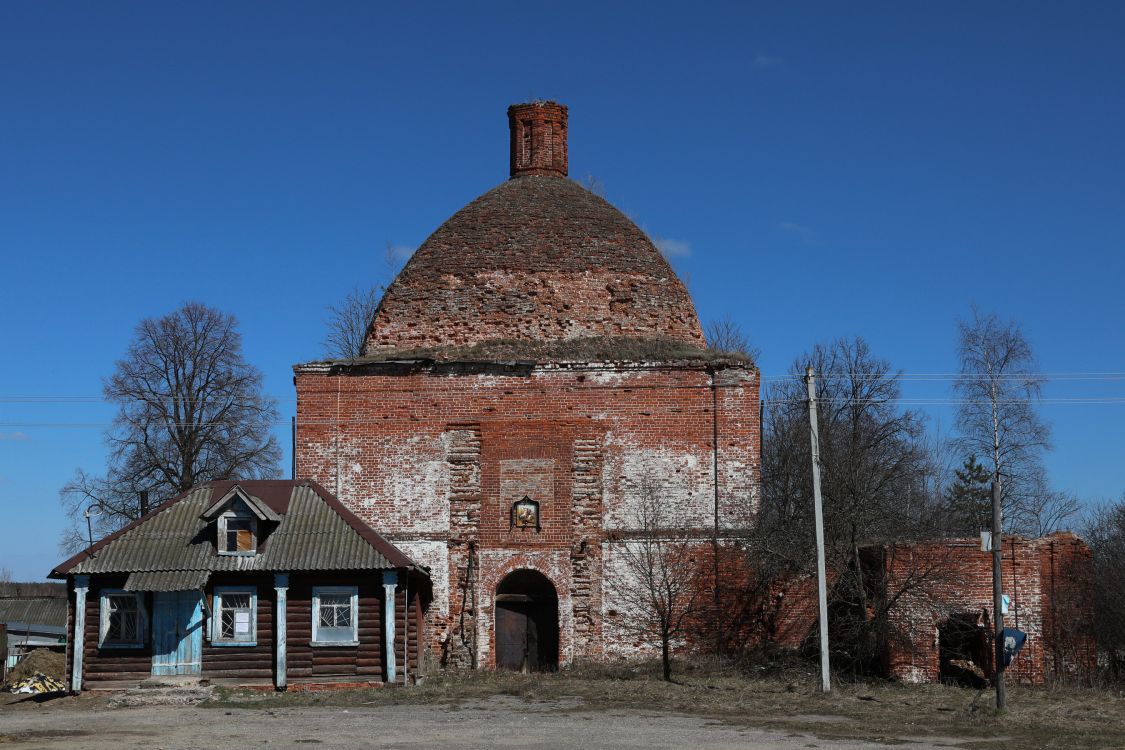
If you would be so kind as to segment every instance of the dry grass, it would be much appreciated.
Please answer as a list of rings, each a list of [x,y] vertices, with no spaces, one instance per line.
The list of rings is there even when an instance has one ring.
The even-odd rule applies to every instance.
[[[606,337],[601,336],[572,339],[542,341],[522,340],[494,340],[467,347],[450,347],[389,350],[350,360],[334,360],[333,364],[366,364],[392,360],[431,359],[439,361],[484,362],[517,361],[552,362],[664,362],[687,361],[744,366],[753,366],[753,362],[744,354],[705,348],[666,338]]]
[[[610,665],[577,667],[554,674],[523,675],[498,672],[444,672],[428,678],[422,685],[405,689],[379,689],[269,695],[225,691],[208,705],[272,708],[308,705],[366,705],[407,704],[455,706],[500,695],[513,696],[558,711],[636,710],[699,715],[739,725],[814,733],[821,737],[899,743],[914,738],[958,738],[960,747],[994,747],[999,739],[1008,747],[1049,748],[1055,747],[1092,748],[1125,746],[1125,694],[1089,688],[1039,689],[1020,686],[1009,687],[1009,710],[1001,715],[994,710],[992,693],[938,685],[913,686],[887,682],[838,682],[830,696],[819,693],[815,674],[804,668],[761,676],[733,670],[699,669],[679,672],[678,683],[662,683],[655,666]]]

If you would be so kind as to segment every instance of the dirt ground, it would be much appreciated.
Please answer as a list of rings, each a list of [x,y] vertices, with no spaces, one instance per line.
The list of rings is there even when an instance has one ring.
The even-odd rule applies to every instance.
[[[1009,688],[1009,711],[999,716],[992,708],[992,694],[952,687],[887,684],[839,684],[831,695],[822,695],[806,679],[796,683],[777,677],[754,679],[741,675],[685,675],[678,684],[665,684],[644,673],[570,670],[556,675],[444,674],[429,678],[421,687],[280,694],[217,690],[212,701],[193,707],[110,708],[109,697],[67,697],[38,702],[27,699],[0,705],[0,747],[120,749],[130,747],[177,749],[236,745],[245,747],[412,748],[672,748],[866,748],[887,746],[985,748],[1084,748],[1125,747],[1125,697],[1119,692],[1082,688],[1052,689]]]

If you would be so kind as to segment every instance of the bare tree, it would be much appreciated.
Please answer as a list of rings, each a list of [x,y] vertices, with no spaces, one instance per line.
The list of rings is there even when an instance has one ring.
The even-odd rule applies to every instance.
[[[571,178],[589,192],[603,198],[605,197],[605,192],[604,185],[601,180],[591,173],[588,173],[584,179]]]
[[[328,306],[327,331],[323,344],[327,356],[342,359],[353,359],[363,356],[368,332],[382,298],[391,282],[396,277],[409,253],[404,253],[402,248],[386,242],[380,275],[383,280],[369,287],[355,287],[339,304]]]
[[[1053,489],[1044,470],[1038,470],[1032,477],[1026,492],[1022,496],[1018,527],[1023,533],[1036,537],[1044,536],[1070,527],[1082,507],[1080,499],[1073,494]]]
[[[957,425],[960,434],[959,443],[965,453],[980,457],[1001,486],[1001,502],[1007,528],[1012,531],[1030,533],[1035,525],[1031,510],[1036,478],[1042,473],[1041,455],[1049,446],[1050,428],[1036,413],[1032,402],[1039,398],[1044,380],[1034,372],[1035,361],[1031,346],[1017,322],[1000,320],[995,314],[985,314],[974,307],[971,320],[959,322],[959,357],[962,371],[954,387],[961,401],[958,408]]]
[[[727,316],[722,318],[710,321],[705,328],[705,336],[708,348],[718,351],[740,354],[753,361],[758,359],[760,352],[757,348],[753,346],[739,324]]]
[[[624,571],[631,580],[617,591],[624,617],[625,627],[642,637],[658,640],[661,647],[663,680],[671,681],[671,657],[674,644],[687,633],[690,623],[699,612],[702,599],[702,570],[697,559],[703,548],[701,540],[679,526],[670,516],[668,492],[653,472],[645,472],[637,482],[635,509],[629,531],[624,533],[617,548]]]
[[[72,549],[82,546],[87,534],[85,513],[89,512],[96,535],[107,534],[141,515],[141,492],[147,493],[154,505],[185,491],[200,482],[230,478],[253,479],[279,475],[280,447],[270,430],[279,418],[275,401],[261,393],[262,374],[243,359],[241,339],[234,316],[192,301],[167,316],[140,321],[125,356],[102,387],[106,400],[118,406],[118,412],[104,438],[109,450],[106,475],[96,476],[81,469],[60,491],[61,501],[73,524],[63,541],[63,546]]]
[[[385,288],[379,285],[366,288],[355,288],[339,304],[328,307],[328,332],[324,341],[324,346],[328,356],[343,359],[352,359],[362,356],[365,348],[367,333],[382,297]]]
[[[772,386],[766,395],[767,415],[763,440],[763,491],[756,538],[760,564],[783,580],[813,572],[814,553],[808,410],[804,371],[808,362],[816,372],[827,565],[834,583],[829,598],[834,621],[834,644],[841,666],[849,664],[858,671],[872,669],[886,633],[890,611],[905,594],[941,573],[939,565],[898,572],[896,589],[872,597],[885,581],[874,550],[905,541],[932,537],[940,519],[939,468],[931,458],[922,415],[896,405],[900,395],[899,375],[887,361],[875,357],[864,340],[856,337],[818,346],[792,364],[791,377]]]
[[[1125,492],[1119,500],[1094,509],[1086,523],[1083,535],[1093,554],[1093,573],[1094,627],[1099,659],[1109,677],[1116,681],[1125,680]]]
[[[0,568],[0,584],[9,583],[13,581],[12,573],[10,569],[6,567],[2,567],[4,568]]]

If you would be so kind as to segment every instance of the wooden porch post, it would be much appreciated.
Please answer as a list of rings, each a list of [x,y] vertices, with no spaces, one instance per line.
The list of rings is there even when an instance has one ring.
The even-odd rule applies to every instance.
[[[80,692],[82,688],[86,600],[89,587],[89,575],[77,575],[75,579],[75,591],[76,595],[74,623],[74,632],[72,642],[72,663],[71,686],[72,692]]]
[[[398,577],[396,570],[383,570],[383,583],[385,595],[384,600],[384,620],[383,625],[387,682],[395,683],[397,674],[396,665],[395,642],[395,601]]]
[[[289,573],[276,573],[275,578],[276,604],[274,636],[276,657],[275,676],[275,686],[277,690],[285,690],[287,685],[286,643],[287,637],[287,591],[289,583]]]

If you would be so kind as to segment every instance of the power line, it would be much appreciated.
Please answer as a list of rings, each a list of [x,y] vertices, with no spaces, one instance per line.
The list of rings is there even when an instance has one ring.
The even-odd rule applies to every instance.
[[[835,399],[818,397],[819,403],[845,405],[851,404],[862,405],[895,404],[899,405],[936,406],[971,404],[988,405],[991,401],[956,399]],[[1001,400],[997,403],[1031,403],[1047,405],[1081,405],[1092,406],[1125,405],[1125,397],[1097,397],[1093,398],[1044,398],[1031,401],[1024,399]],[[1,429],[26,428],[53,428],[80,429],[113,427],[113,423],[99,422],[13,422],[0,422]],[[386,419],[359,419],[302,420],[301,425],[386,424]],[[154,429],[188,427],[203,427],[228,424],[223,422],[166,423],[157,421],[150,426]],[[808,402],[802,399],[762,400],[764,406],[788,405],[803,406]],[[683,410],[676,412],[656,412],[651,409],[644,409],[645,416],[683,414]],[[282,425],[289,421],[278,419],[271,424]],[[572,414],[566,416],[573,417],[578,415]]]

